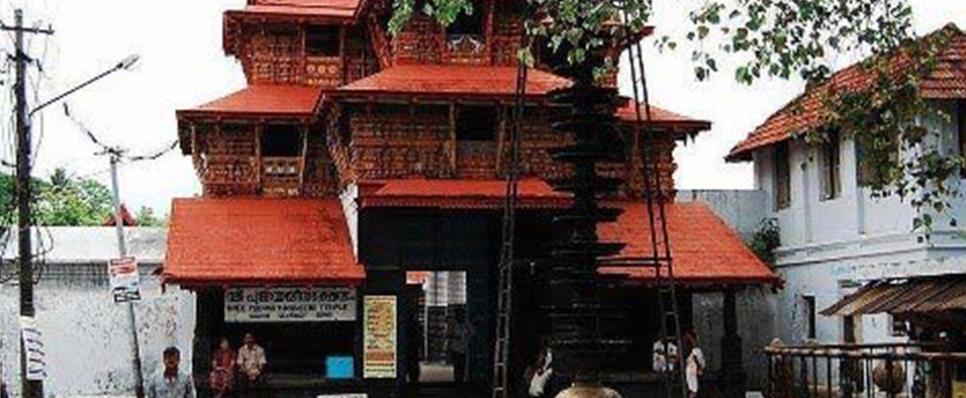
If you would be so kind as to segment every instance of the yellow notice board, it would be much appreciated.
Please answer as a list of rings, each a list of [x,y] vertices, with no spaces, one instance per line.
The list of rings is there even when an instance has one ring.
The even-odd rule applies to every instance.
[[[397,360],[397,296],[364,296],[364,358],[363,362],[364,378],[378,379],[383,378],[396,378],[397,374],[396,364]]]
[[[954,380],[952,385],[953,395],[952,393],[953,398],[966,398],[966,380]]]

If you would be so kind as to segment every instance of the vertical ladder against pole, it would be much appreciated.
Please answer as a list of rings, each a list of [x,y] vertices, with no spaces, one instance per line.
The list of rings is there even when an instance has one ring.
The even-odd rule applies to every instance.
[[[666,398],[687,397],[685,366],[682,356],[683,350],[680,316],[666,216],[665,202],[669,193],[663,192],[663,184],[658,164],[660,155],[656,151],[654,135],[657,132],[650,128],[652,117],[644,64],[644,57],[640,41],[628,43],[628,57],[630,65],[636,120],[634,134],[643,135],[642,167],[644,188],[643,193],[648,217],[645,228],[650,238],[652,257],[646,266],[654,268],[655,284],[658,290],[658,305],[661,335],[665,342],[674,342],[677,347],[675,359],[669,358],[669,363],[675,363],[675,372],[665,372],[663,378]],[[635,157],[639,148],[632,148]],[[625,10],[625,21],[629,20]],[[633,37],[627,29],[628,37]]]
[[[495,341],[492,398],[509,398],[510,382],[508,378],[509,370],[509,350],[511,335],[511,327],[513,284],[516,205],[518,195],[519,169],[519,127],[523,112],[525,90],[528,70],[524,62],[519,62],[515,102],[511,115],[511,121],[509,130],[510,154],[506,175],[506,192],[502,225],[502,240],[498,272],[497,312],[496,317],[496,337]]]

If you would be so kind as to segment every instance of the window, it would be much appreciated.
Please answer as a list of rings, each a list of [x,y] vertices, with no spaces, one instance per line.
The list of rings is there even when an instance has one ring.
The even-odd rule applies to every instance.
[[[877,186],[881,186],[887,183],[890,179],[890,173],[895,172],[895,167],[888,167],[889,164],[897,165],[899,161],[899,144],[898,137],[889,137],[893,139],[872,141],[868,137],[861,135],[856,135],[854,139],[855,141],[857,183],[859,187]],[[892,147],[892,151],[868,150],[873,145],[883,148],[887,148]],[[889,158],[881,159],[876,159],[872,158],[873,155],[880,156],[886,156]],[[883,166],[881,169],[874,165],[879,165]]]
[[[457,140],[464,141],[494,141],[496,136],[497,118],[497,108],[493,106],[466,106],[459,109],[456,122],[456,134]]]
[[[803,296],[804,313],[806,317],[807,327],[807,333],[806,337],[809,339],[816,339],[817,335],[816,301],[814,296],[808,295]]]
[[[301,156],[302,148],[302,135],[300,134],[299,127],[295,125],[266,125],[261,135],[260,143],[261,147],[261,153],[263,157],[297,157]]]
[[[787,209],[790,205],[791,193],[790,184],[791,182],[790,169],[789,148],[787,140],[776,145],[773,151],[774,191],[775,210]]]
[[[840,154],[840,148],[839,133],[830,131],[821,147],[821,200],[831,200],[839,197],[841,193]]]
[[[886,314],[889,318],[890,328],[890,332],[893,337],[903,337],[908,336],[909,327],[907,322],[905,320],[896,317],[891,314]]]
[[[306,31],[305,42],[305,51],[307,56],[324,57],[330,57],[339,56],[340,50],[340,35],[339,28],[335,26],[309,26]]]
[[[474,1],[472,4],[472,10],[468,13],[462,11],[454,22],[447,26],[446,31],[447,35],[451,36],[470,35],[474,35],[479,36],[484,34],[484,10],[480,1]]]

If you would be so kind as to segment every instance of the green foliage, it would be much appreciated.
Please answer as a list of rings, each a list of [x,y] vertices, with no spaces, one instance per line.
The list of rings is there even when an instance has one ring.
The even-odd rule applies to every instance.
[[[142,206],[137,212],[134,216],[138,223],[138,226],[145,227],[162,227],[166,225],[167,221],[166,219],[158,217],[154,212],[152,208],[146,206]]]
[[[75,179],[67,176],[66,171],[60,169],[53,173],[49,180],[36,185],[37,198],[34,204],[34,220],[38,225],[57,226],[84,226],[101,225],[112,211],[111,193],[107,187],[97,181],[89,179]]]
[[[770,265],[774,265],[774,250],[780,246],[780,232],[777,219],[770,218],[762,221],[759,230],[753,235],[752,240],[749,244],[750,248],[756,255],[760,259],[764,262]]]
[[[65,169],[56,169],[47,180],[32,179],[32,210],[33,224],[49,226],[100,226],[114,212],[110,190],[101,183],[91,179],[70,177]],[[0,218],[9,225],[16,223],[15,190],[16,183],[13,176],[0,173]],[[163,220],[157,218],[149,208],[142,208],[138,216],[145,215],[149,226],[163,225]]]

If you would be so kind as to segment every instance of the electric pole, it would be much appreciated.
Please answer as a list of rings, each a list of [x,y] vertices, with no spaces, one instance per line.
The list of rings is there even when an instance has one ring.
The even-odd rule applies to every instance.
[[[13,27],[0,26],[2,30],[13,31],[15,35],[15,56],[16,82],[14,87],[16,102],[16,144],[17,148],[16,181],[16,192],[18,223],[18,261],[20,312],[21,317],[35,317],[35,310],[33,292],[34,285],[31,236],[31,188],[30,184],[31,164],[31,137],[26,90],[26,67],[30,59],[24,52],[24,33],[52,35],[54,31],[47,29],[29,28],[23,26],[23,13],[18,8],[14,15],[15,22]],[[19,342],[21,348],[20,371],[22,389],[21,396],[28,398],[43,398],[43,380],[28,380],[27,353],[23,338]]]
[[[123,258],[127,257],[126,244],[124,234],[124,220],[122,216],[122,208],[120,200],[117,167],[120,160],[120,149],[109,150],[110,162],[110,167],[112,186],[112,199],[114,207],[114,220],[116,229],[118,244],[119,258]],[[145,397],[144,393],[142,369],[136,319],[136,315],[134,309],[134,301],[129,300],[124,304],[126,305],[128,321],[131,332],[131,344],[132,366],[134,374],[134,384],[136,397],[141,398]]]

